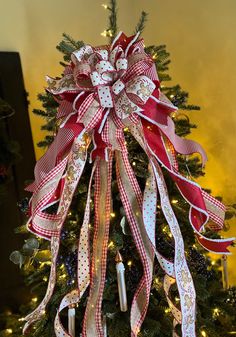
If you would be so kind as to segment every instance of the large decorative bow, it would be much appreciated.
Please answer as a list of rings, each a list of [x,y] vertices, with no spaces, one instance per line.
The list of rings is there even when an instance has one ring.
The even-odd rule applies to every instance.
[[[31,216],[28,223],[29,230],[42,237],[51,240],[52,260],[51,272],[47,292],[41,304],[26,319],[25,332],[34,321],[40,319],[53,292],[56,280],[56,262],[60,241],[60,233],[74,193],[86,163],[88,146],[92,141],[94,145],[90,157],[93,167],[89,185],[83,223],[81,228],[78,247],[78,287],[63,298],[55,319],[55,336],[70,336],[61,325],[59,314],[64,308],[79,301],[88,286],[91,286],[83,324],[83,337],[104,337],[101,316],[102,298],[105,280],[111,201],[111,175],[113,156],[115,157],[117,180],[121,199],[143,267],[143,274],[133,299],[131,310],[131,336],[137,337],[148,307],[153,270],[154,258],[157,258],[166,275],[164,279],[164,288],[174,319],[174,326],[178,323],[182,324],[182,337],[195,336],[195,291],[184,253],[184,245],[178,222],[172,209],[160,165],[166,168],[184,198],[190,205],[189,218],[200,244],[207,249],[217,253],[228,254],[227,248],[234,240],[210,240],[201,233],[210,218],[209,227],[215,230],[221,229],[223,225],[225,208],[223,204],[202,190],[199,185],[179,174],[176,153],[186,154],[200,153],[204,165],[206,158],[205,152],[197,143],[178,137],[175,133],[174,123],[169,115],[178,109],[160,92],[158,77],[152,58],[145,53],[143,40],[138,40],[138,35],[127,37],[121,32],[110,46],[93,47],[86,45],[71,55],[71,63],[67,66],[61,79],[47,78],[49,91],[59,103],[58,114],[61,124],[54,141],[46,153],[38,162],[35,169],[35,182],[27,188],[33,193],[30,204]],[[149,173],[144,193],[142,193],[129,161],[123,130],[127,127],[145,152],[149,161]],[[166,260],[157,250],[155,244],[155,232],[157,193],[159,193],[162,210],[175,241],[175,257],[173,262]],[[95,208],[93,248],[91,262],[89,256],[89,232],[91,187],[94,178],[95,182],[94,204]],[[169,288],[176,282],[180,295],[181,311],[172,303],[169,294]],[[50,214],[46,211],[49,206],[58,201],[59,205],[56,214]]]

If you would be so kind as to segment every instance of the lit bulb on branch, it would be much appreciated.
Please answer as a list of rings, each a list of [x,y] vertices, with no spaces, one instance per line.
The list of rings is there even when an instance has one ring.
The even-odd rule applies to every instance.
[[[127,263],[127,264],[131,269],[132,263],[132,261],[130,259]]]
[[[35,297],[30,300],[34,303],[37,303],[38,299],[39,298]]]
[[[12,334],[13,332],[14,331],[10,328],[9,328],[5,330],[7,334]]]
[[[108,9],[108,5],[106,4],[102,4],[102,6],[104,9]]]
[[[219,316],[220,312],[219,308],[214,308],[213,311],[213,317],[215,317]]]
[[[112,241],[110,241],[109,245],[108,243],[108,248],[112,249],[113,247],[114,249],[114,242]]]

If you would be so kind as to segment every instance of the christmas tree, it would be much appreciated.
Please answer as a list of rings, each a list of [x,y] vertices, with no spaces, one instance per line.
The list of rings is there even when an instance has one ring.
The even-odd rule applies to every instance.
[[[131,304],[143,274],[143,268],[137,246],[119,192],[119,183],[116,178],[115,167],[111,167],[112,181],[112,200],[110,215],[110,227],[107,248],[106,276],[102,300],[102,315],[103,333],[109,337],[130,336],[131,332],[130,323]],[[197,314],[196,323],[196,335],[206,337],[222,337],[234,334],[236,329],[235,312],[235,288],[228,288],[227,284],[223,285],[220,267],[221,260],[212,261],[196,239],[188,217],[189,205],[182,196],[174,181],[170,177],[166,169],[162,168],[172,207],[179,223],[184,240],[185,253],[196,291]],[[61,244],[56,266],[57,280],[53,294],[42,317],[29,331],[29,336],[54,336],[54,320],[63,297],[75,289],[77,284],[77,268],[78,244],[85,211],[89,201],[91,216],[89,227],[91,248],[95,238],[99,242],[94,224],[94,214],[97,206],[94,200],[97,193],[92,191],[88,199],[88,195],[92,165],[87,164],[76,190],[60,236]],[[31,302],[23,305],[19,313],[7,316],[7,324],[1,336],[21,336],[22,332],[24,317],[36,307],[44,297],[50,276],[51,256],[49,241],[30,235],[21,250],[13,252],[10,257],[12,261],[20,266],[32,294]],[[178,319],[173,320],[173,310],[177,318],[180,308],[180,297],[175,283],[168,289],[164,288],[166,277],[159,261],[155,261],[147,313],[138,336],[158,337],[181,336],[181,328]],[[199,110],[198,106],[188,104],[188,93],[178,85],[165,85],[171,79],[167,72],[170,61],[169,54],[164,45],[145,47],[145,52],[150,56],[157,69],[161,90],[173,105],[180,110],[171,114],[175,127],[175,131],[178,136],[185,137],[191,133],[191,129],[197,127],[190,122],[185,111]],[[152,184],[146,177],[151,177],[146,154],[127,126],[124,130],[129,159],[143,193],[147,192],[147,183]],[[53,141],[64,120],[58,117],[58,108],[61,100],[56,100],[51,91],[38,95],[44,109],[33,111],[46,119],[46,123],[42,128],[50,133],[38,146],[48,147]],[[175,259],[175,240],[167,222],[160,200],[158,199],[156,213],[156,247],[160,255],[171,261]],[[180,173],[192,181],[204,174],[199,156],[178,154],[175,159]],[[67,67],[71,58],[71,54],[85,45],[82,41],[76,41],[64,33],[63,40],[57,47],[63,54],[64,59],[61,63],[63,67]],[[126,269],[125,274],[128,310],[121,310],[117,282],[116,266],[122,259]],[[116,1],[112,0],[106,8],[109,12],[109,26],[103,35],[109,38],[111,44],[117,33],[117,14]],[[84,294],[76,306],[76,337],[82,333],[83,320],[89,299],[89,289],[86,289]],[[143,31],[147,15],[143,12],[134,33]],[[208,229],[205,234],[212,239],[220,239],[220,235]],[[67,309],[60,314],[63,325],[67,327]],[[51,215],[56,214],[58,203],[51,203],[49,210]],[[27,233],[26,225],[16,228],[19,233]],[[27,202],[23,201],[20,206],[27,216]],[[226,220],[234,216],[234,209],[226,212]],[[172,147],[168,143],[168,150],[173,151]],[[193,299],[189,298],[190,308]]]

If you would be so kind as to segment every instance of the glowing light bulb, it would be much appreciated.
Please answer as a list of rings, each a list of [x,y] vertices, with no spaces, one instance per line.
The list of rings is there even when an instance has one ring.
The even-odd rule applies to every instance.
[[[213,311],[213,315],[216,316],[214,317],[219,316],[220,312],[219,308],[214,308]]]
[[[101,34],[101,36],[106,37],[107,37],[107,31],[105,29]]]
[[[132,265],[132,261],[130,259],[127,263],[127,264],[130,268]]]
[[[39,298],[36,297],[32,298],[31,302],[32,301],[34,303],[35,303],[39,300],[37,299]]]
[[[174,199],[170,202],[173,204],[177,204],[178,202],[178,200],[176,199]]]
[[[168,309],[165,309],[165,312],[166,314],[170,312],[170,308],[166,308]]]
[[[7,329],[6,330],[7,334],[12,334],[13,332],[14,331],[10,328],[9,328]]]
[[[115,217],[115,213],[113,212],[111,212],[110,215],[113,219]]]
[[[205,331],[203,330],[202,329],[201,334],[203,337],[207,337],[207,335]]]
[[[133,166],[136,166],[136,162],[134,160],[132,163]]]
[[[102,4],[102,6],[104,9],[108,9],[108,5],[106,4]]]
[[[108,243],[108,248],[113,248],[114,246],[114,242],[112,241],[110,241],[109,245]]]

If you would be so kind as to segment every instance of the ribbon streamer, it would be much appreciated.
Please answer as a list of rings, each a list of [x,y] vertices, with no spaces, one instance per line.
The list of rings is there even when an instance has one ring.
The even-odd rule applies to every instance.
[[[221,254],[229,254],[228,248],[234,239],[212,240],[202,235],[206,226],[215,231],[222,229],[224,220],[225,206],[201,189],[199,185],[180,174],[178,168],[177,153],[188,155],[194,153],[201,154],[203,166],[207,159],[205,152],[196,142],[179,137],[175,133],[174,123],[170,116],[177,109],[161,92],[155,65],[151,57],[145,52],[143,40],[138,38],[139,34],[127,38],[121,31],[111,45],[95,47],[87,45],[72,53],[71,62],[67,65],[61,78],[47,77],[48,90],[59,104],[57,117],[61,122],[57,135],[46,153],[37,163],[35,169],[35,181],[26,189],[33,193],[30,203],[30,218],[28,222],[28,229],[37,235],[51,241],[52,263],[47,292],[42,302],[34,311],[26,317],[25,333],[35,321],[41,319],[52,296],[56,281],[56,262],[60,244],[60,234],[72,199],[86,164],[88,146],[92,141],[93,147],[90,153],[90,162],[94,162],[89,184],[84,217],[78,240],[78,250],[77,287],[63,298],[57,312],[54,324],[56,337],[71,337],[60,322],[60,312],[66,308],[79,302],[88,286],[90,290],[83,323],[82,337],[103,337],[107,333],[103,323],[102,300],[106,274],[107,248],[110,218],[112,169],[113,157],[116,163],[116,177],[121,200],[143,268],[143,273],[133,298],[130,315],[131,337],[137,337],[147,312],[152,282],[154,259],[156,257],[165,274],[163,286],[173,317],[173,336],[177,336],[175,326],[181,323],[182,337],[195,336],[196,297],[191,275],[188,268],[184,251],[184,240],[170,202],[161,167],[165,168],[190,207],[189,219],[199,243],[208,250]],[[144,192],[142,192],[129,161],[124,132],[124,128],[129,128],[130,132],[143,149],[149,161],[149,172]],[[174,239],[175,247],[174,261],[169,261],[158,252],[155,245],[156,209],[157,199],[159,197],[162,210]],[[93,247],[89,246],[90,201],[92,193],[92,183],[95,175],[94,200],[94,228]],[[180,310],[175,306],[170,298],[171,287],[176,282],[180,299]],[[48,207],[59,202],[58,211],[54,214],[48,213]]]

